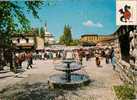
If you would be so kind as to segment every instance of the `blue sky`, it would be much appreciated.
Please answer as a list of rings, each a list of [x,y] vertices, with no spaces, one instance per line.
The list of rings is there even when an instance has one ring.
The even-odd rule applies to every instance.
[[[44,26],[45,22],[47,22],[48,27],[48,31],[54,34],[57,40],[62,33],[63,33],[63,29],[65,24],[69,24],[71,26],[72,30],[72,34],[74,38],[78,38],[83,34],[89,34],[87,33],[96,34],[109,34],[113,33],[116,29],[115,16],[115,0],[47,0],[51,2],[51,5],[49,6],[43,6],[41,10],[39,10],[39,12],[40,20],[36,19],[35,19],[32,17],[29,18],[31,22],[32,27],[39,27]]]

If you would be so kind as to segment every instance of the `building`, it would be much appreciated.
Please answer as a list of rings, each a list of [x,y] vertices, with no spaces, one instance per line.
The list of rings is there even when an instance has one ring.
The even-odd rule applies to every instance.
[[[44,29],[45,33],[44,31],[45,35],[44,38],[45,36],[45,44],[46,44],[50,45],[55,44],[55,40],[53,34],[49,32],[48,31],[47,25],[46,23]]]
[[[16,47],[18,49],[22,50],[27,49],[40,50],[44,50],[45,46],[44,48],[44,38],[43,38],[39,36],[31,35],[22,34],[18,35],[13,35],[12,38],[12,42]]]
[[[137,31],[137,26],[133,25],[128,25],[130,26],[120,26],[113,34],[117,36],[118,37],[117,41],[118,41],[121,53],[122,60],[124,60],[128,62],[129,62],[131,56],[130,54],[130,50],[133,51],[131,50],[135,48],[133,46],[132,49],[129,47],[131,47],[131,43],[130,45],[132,38],[133,40],[133,38]]]
[[[39,50],[43,50],[45,47],[44,48],[45,44],[51,45],[55,44],[55,40],[53,34],[49,32],[48,33],[47,25],[45,25],[44,30],[42,34],[44,33],[44,34],[42,37],[39,33],[39,29],[35,28],[32,28],[32,30],[30,32],[21,34],[16,34],[12,35],[12,42],[16,47],[17,48],[21,50],[22,49],[28,49]]]
[[[122,80],[127,83],[129,83],[133,85],[134,85],[134,86],[137,91],[137,73],[136,75],[137,71],[137,38],[136,40],[137,36],[137,25],[131,25],[125,26],[127,25],[123,25],[119,27],[114,33],[115,36],[116,34],[117,38],[118,36],[116,44],[119,45],[118,50],[119,48],[119,52],[117,53],[115,53],[116,62],[117,70],[117,74],[118,72],[121,79]]]
[[[108,41],[113,39],[115,37],[111,35],[103,35],[89,34],[85,34],[81,36],[80,41],[81,43],[85,42],[92,43],[96,43],[94,44],[98,43]]]
[[[44,38],[37,36],[36,39],[36,50],[44,50],[45,46],[44,48]]]
[[[12,36],[12,42],[16,47],[17,48],[21,50],[22,49],[34,49],[35,47],[35,39],[34,35],[30,34],[16,34]]]

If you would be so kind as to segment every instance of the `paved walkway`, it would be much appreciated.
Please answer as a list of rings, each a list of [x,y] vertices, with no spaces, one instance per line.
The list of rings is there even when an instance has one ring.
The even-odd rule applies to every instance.
[[[105,60],[103,58],[101,63],[102,67],[97,67],[95,63],[95,58],[90,59],[88,62],[84,61],[84,65],[87,66],[78,72],[81,73],[85,73],[89,75],[92,81],[89,86],[87,86],[77,90],[78,91],[67,91],[65,95],[65,98],[67,98],[67,100],[115,100],[115,98],[112,90],[112,86],[122,84],[116,72],[113,71],[112,68],[111,64],[105,64]],[[1,90],[5,87],[18,83],[26,83],[26,82],[30,84],[36,83],[38,82],[47,83],[48,77],[56,73],[61,73],[54,69],[54,63],[59,63],[59,61],[52,62],[54,61],[50,60],[46,61],[42,60],[43,61],[36,60],[38,61],[34,61],[33,69],[27,70],[21,74],[18,74],[19,77],[15,77],[15,74],[11,72],[0,72],[0,90]],[[27,65],[24,62],[24,67],[22,68],[26,69],[25,65]],[[63,99],[58,99],[61,100]]]
[[[107,64],[105,63],[105,59],[102,59],[101,66],[103,67],[97,67],[94,60],[96,59],[94,58],[95,59],[90,59],[92,60],[87,62],[87,67],[85,69],[90,77],[90,78],[94,80],[93,84],[92,82],[89,88],[89,89],[88,93],[87,91],[86,94],[91,96],[92,95],[95,99],[100,100],[114,100],[115,97],[114,96],[112,89],[113,86],[116,85],[122,84],[121,80],[119,78],[118,74],[114,71],[112,70],[112,66],[111,64]],[[90,90],[91,89],[92,87],[92,90]]]

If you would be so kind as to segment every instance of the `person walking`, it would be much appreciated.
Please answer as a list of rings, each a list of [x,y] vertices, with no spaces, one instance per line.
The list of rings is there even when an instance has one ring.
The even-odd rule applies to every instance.
[[[80,55],[79,59],[80,61],[81,66],[83,63],[83,59],[82,55]]]
[[[114,71],[116,68],[115,63],[115,59],[114,48],[112,47],[111,53],[110,58],[111,56],[111,61],[113,68]]]
[[[28,64],[27,65],[27,69],[29,69],[29,67],[32,68],[32,53],[31,52],[27,52],[26,56]]]
[[[110,53],[108,47],[105,51],[106,64],[110,63],[109,62]]]
[[[79,52],[78,50],[79,62],[82,66],[83,62],[83,57],[82,50],[81,48]]]
[[[89,51],[86,51],[85,53],[86,59],[87,62],[89,59]]]
[[[96,57],[95,61],[97,66],[99,67],[101,62],[100,60],[100,56],[97,54],[96,53]]]

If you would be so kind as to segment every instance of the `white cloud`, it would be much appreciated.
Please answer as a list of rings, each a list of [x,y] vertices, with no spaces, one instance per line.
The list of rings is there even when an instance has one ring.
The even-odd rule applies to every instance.
[[[87,27],[95,27],[102,28],[104,26],[99,22],[96,23],[90,20],[86,20],[88,21],[83,22],[83,25]]]
[[[84,27],[85,26],[90,27],[93,25],[93,22],[89,20],[85,22],[83,22]]]

